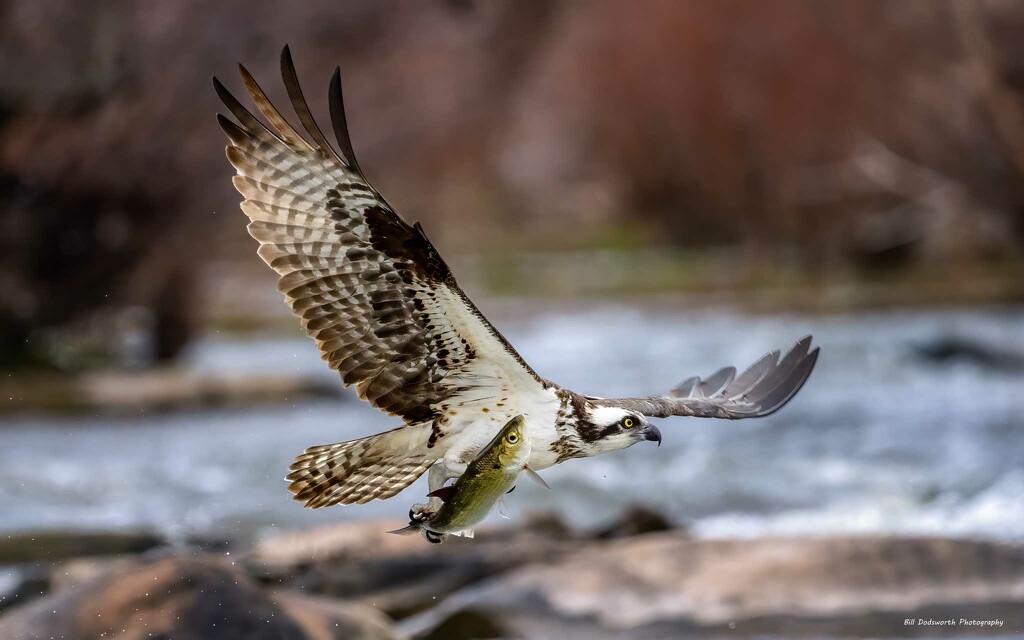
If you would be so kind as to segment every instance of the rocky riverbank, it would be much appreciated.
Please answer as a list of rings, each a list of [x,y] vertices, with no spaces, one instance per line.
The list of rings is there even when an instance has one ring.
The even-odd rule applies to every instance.
[[[119,543],[98,543],[94,534],[87,546],[49,544],[60,551],[84,548],[103,555],[69,558],[65,552],[12,566],[0,606],[19,594],[0,616],[0,638],[222,638],[369,639],[408,638],[458,640],[465,638],[650,638],[743,636],[817,637],[822,636],[921,637],[1007,636],[1024,631],[1024,546],[954,539],[874,537],[769,538],[742,541],[694,539],[650,512],[636,512],[600,533],[573,531],[555,518],[534,518],[512,527],[481,531],[475,540],[454,539],[442,546],[382,533],[397,523],[375,522],[331,526],[269,538],[245,549],[151,546],[150,540],[118,538]],[[960,621],[998,621],[993,627]]]

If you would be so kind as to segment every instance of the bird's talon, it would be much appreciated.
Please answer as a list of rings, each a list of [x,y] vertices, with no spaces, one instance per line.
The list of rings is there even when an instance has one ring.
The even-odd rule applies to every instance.
[[[437,510],[432,503],[425,503],[423,504],[414,504],[409,511],[410,524],[418,524],[429,520],[436,514]]]

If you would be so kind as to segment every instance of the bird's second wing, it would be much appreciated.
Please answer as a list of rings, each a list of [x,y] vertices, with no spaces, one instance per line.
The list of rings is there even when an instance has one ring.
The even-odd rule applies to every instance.
[[[245,198],[240,207],[250,217],[249,233],[260,242],[259,256],[280,274],[279,288],[331,368],[338,370],[346,386],[354,384],[360,396],[387,413],[399,416],[410,424],[433,419],[451,405],[494,399],[525,388],[546,385],[462,293],[449,269],[418,224],[408,225],[364,178],[351,150],[343,109],[339,75],[336,71],[330,91],[331,120],[344,157],[334,150],[318,128],[301,93],[287,47],[282,54],[282,72],[292,105],[311,141],[304,139],[282,116],[243,67],[240,72],[251,96],[273,129],[265,127],[215,79],[216,92],[238,121],[217,117],[230,141],[226,155],[237,171],[233,184]]]
[[[735,367],[725,367],[705,379],[694,376],[682,382],[665,395],[644,398],[608,399],[592,399],[597,404],[605,404],[635,410],[650,417],[686,416],[737,419],[767,416],[780,409],[791,400],[802,387],[814,368],[819,352],[817,347],[811,349],[812,336],[801,339],[780,361],[780,351],[774,351],[765,355],[737,377]]]

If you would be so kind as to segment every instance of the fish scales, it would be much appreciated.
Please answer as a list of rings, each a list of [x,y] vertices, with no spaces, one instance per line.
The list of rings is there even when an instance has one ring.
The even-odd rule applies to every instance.
[[[453,533],[469,529],[483,519],[500,499],[515,485],[523,468],[508,469],[502,466],[495,455],[477,457],[468,467],[465,474],[456,482],[454,494],[444,504],[435,517],[429,521],[427,528],[438,533]],[[527,444],[527,457],[529,449]]]

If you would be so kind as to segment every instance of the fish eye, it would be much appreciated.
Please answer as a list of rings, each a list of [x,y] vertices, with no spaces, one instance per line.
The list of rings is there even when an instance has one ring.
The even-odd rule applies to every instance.
[[[632,428],[635,424],[635,419],[631,417],[627,417],[622,420],[621,424],[625,428]]]
[[[515,444],[519,441],[519,436],[514,433],[509,433],[506,437],[506,441],[510,444]]]

